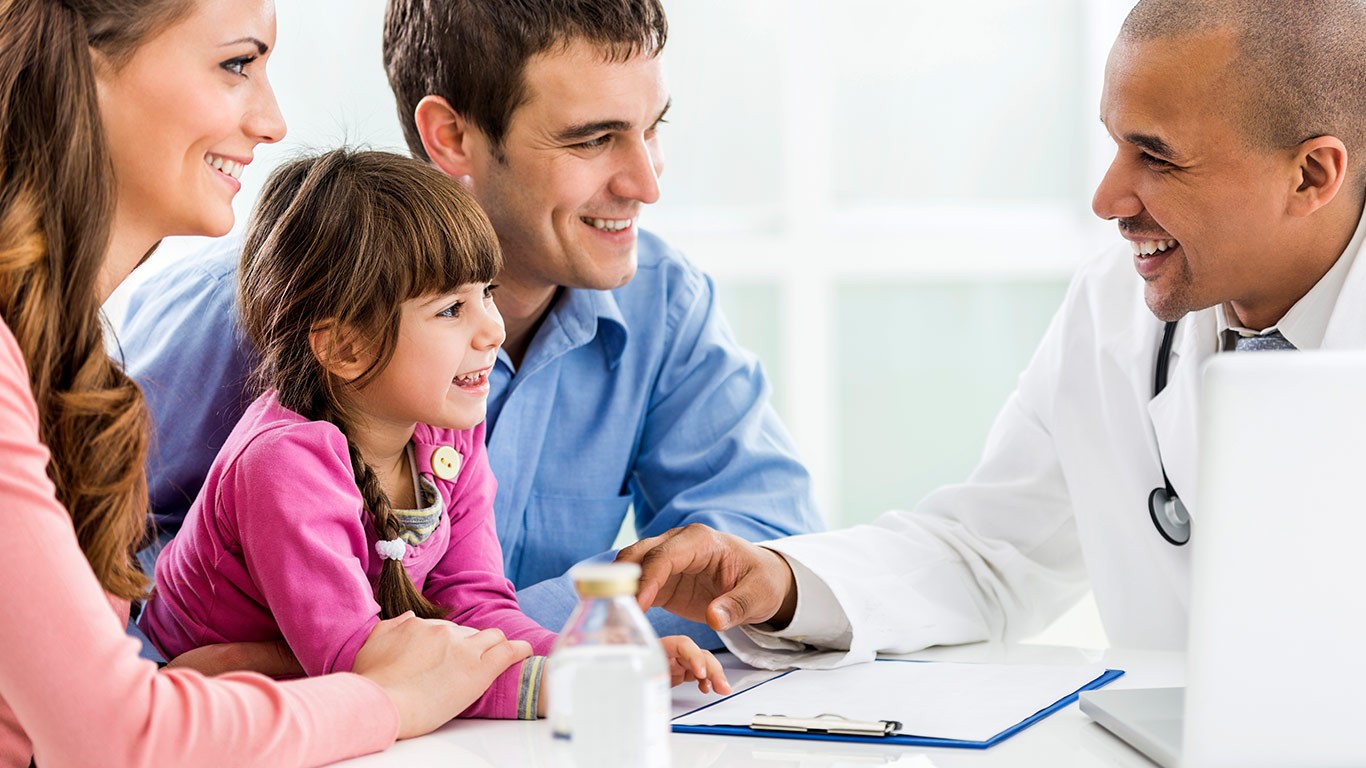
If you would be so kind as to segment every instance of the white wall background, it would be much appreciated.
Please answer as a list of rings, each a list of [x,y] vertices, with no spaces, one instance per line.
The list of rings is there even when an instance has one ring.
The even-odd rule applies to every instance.
[[[665,0],[671,23],[665,61],[674,104],[662,133],[666,163],[663,200],[646,213],[644,223],[683,249],[716,278],[728,314],[742,341],[760,355],[774,383],[774,400],[815,476],[819,499],[832,527],[863,522],[888,508],[910,506],[936,485],[963,480],[978,458],[987,428],[1035,346],[1077,262],[1114,240],[1114,228],[1093,217],[1088,201],[1113,149],[1097,119],[1103,60],[1131,0],[976,0],[968,4],[904,0]],[[278,3],[279,37],[269,70],[290,129],[284,143],[260,149],[235,205],[242,223],[269,169],[291,153],[345,142],[405,151],[379,53],[383,0],[283,0]],[[1041,639],[1097,646],[1106,644],[1092,605],[1087,601]],[[199,245],[190,239],[167,244],[129,285]],[[126,285],[107,307],[117,324],[128,289]]]

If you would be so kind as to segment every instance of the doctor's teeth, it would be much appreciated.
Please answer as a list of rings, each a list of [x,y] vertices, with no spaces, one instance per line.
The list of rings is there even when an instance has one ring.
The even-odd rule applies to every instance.
[[[631,219],[616,220],[596,218],[581,217],[582,221],[600,230],[615,232],[629,228],[632,222]]]
[[[1136,241],[1130,241],[1131,249],[1135,255],[1145,256],[1149,256],[1159,252],[1164,252],[1177,246],[1179,242],[1169,239],[1164,240]]]

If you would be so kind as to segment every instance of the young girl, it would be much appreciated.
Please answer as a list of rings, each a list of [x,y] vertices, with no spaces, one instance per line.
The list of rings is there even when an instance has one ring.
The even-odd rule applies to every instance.
[[[505,579],[491,511],[495,488],[483,445],[488,376],[505,333],[488,284],[501,266],[496,236],[482,211],[458,182],[424,163],[387,153],[340,149],[285,165],[266,183],[247,234],[239,286],[242,325],[262,358],[258,375],[267,391],[249,407],[218,455],[180,533],[161,554],[156,566],[157,587],[139,623],[145,634],[169,657],[206,644],[284,638],[309,676],[350,669],[357,649],[376,622],[408,611],[528,641],[537,655],[506,670],[465,716],[531,719],[545,709],[539,698],[542,662],[556,636],[520,613],[511,584]],[[685,636],[663,639],[678,681],[696,679],[703,690],[727,687],[717,661]]]

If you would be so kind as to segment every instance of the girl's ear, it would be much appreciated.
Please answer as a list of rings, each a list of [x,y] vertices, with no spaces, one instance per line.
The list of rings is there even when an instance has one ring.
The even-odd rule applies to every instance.
[[[325,370],[344,381],[352,381],[364,373],[372,362],[366,346],[360,336],[355,330],[331,319],[314,323],[309,334],[309,342],[312,353]]]

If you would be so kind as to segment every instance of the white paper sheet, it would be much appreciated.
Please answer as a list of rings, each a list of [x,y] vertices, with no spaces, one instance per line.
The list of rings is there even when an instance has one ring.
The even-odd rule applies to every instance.
[[[808,717],[830,714],[861,721],[894,720],[903,723],[899,735],[983,742],[1012,727],[1086,685],[1106,671],[1102,665],[1055,666],[894,661],[884,660],[829,670],[797,670],[734,695],[718,703],[675,719],[673,724],[748,727],[754,714]]]

